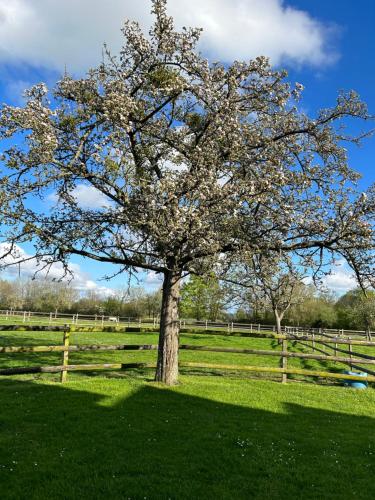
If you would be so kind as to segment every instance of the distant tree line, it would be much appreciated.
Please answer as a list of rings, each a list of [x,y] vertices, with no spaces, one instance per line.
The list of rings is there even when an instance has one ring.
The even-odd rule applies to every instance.
[[[113,315],[131,317],[155,317],[160,313],[161,291],[147,292],[141,287],[134,287],[124,290],[114,290],[113,295],[105,296],[95,290],[80,291],[68,283],[43,280],[28,280],[20,279],[11,281],[0,279],[0,309],[51,312],[69,313]]]
[[[267,294],[261,295],[252,289],[248,291],[242,287],[237,287],[231,283],[222,283],[217,279],[210,277],[206,279],[193,275],[182,287],[180,309],[182,317],[213,321],[224,320],[231,320],[235,322],[270,324],[275,324],[275,315],[272,301]],[[375,291],[368,290],[366,297],[360,289],[350,290],[339,298],[334,292],[320,290],[313,285],[308,285],[301,281],[293,290],[293,295],[290,300],[290,305],[285,312],[283,320],[284,324],[299,326],[351,329],[375,329]]]
[[[95,290],[79,291],[68,283],[43,280],[28,280],[24,279],[10,280],[0,279],[0,309],[69,313],[113,315],[136,318],[156,318],[159,314],[162,295],[161,290],[150,292],[141,287],[133,287],[123,290],[114,290],[112,295],[104,296]],[[205,321],[227,321],[268,324],[275,324],[275,316],[271,301],[263,296],[245,288],[238,289],[235,285],[221,282],[215,275],[203,277],[193,275],[182,286],[179,308],[181,317]],[[332,292],[320,291],[314,286],[300,282],[294,289],[290,306],[285,312],[283,323],[288,325],[351,329],[375,329],[375,291],[368,291],[366,298],[360,289],[350,290],[339,298]]]

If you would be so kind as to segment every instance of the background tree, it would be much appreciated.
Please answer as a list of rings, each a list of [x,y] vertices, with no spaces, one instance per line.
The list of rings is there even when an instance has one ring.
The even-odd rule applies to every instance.
[[[73,305],[78,301],[80,293],[67,283],[59,282],[54,282],[48,279],[36,280],[21,278],[14,280],[0,280],[0,308],[5,309],[51,312],[64,312],[71,309]]]
[[[0,118],[0,137],[6,140],[0,178],[0,217],[3,241],[9,242],[3,254],[4,265],[8,262],[7,255],[16,253],[16,244],[31,242],[42,267],[61,261],[67,273],[69,257],[75,255],[119,265],[119,273],[146,269],[161,273],[164,280],[156,380],[171,384],[176,382],[178,374],[178,304],[182,277],[189,272],[200,273],[211,269],[219,255],[244,249],[254,253],[299,251],[302,259],[321,258],[337,252],[349,262],[360,280],[371,279],[374,271],[372,248],[373,236],[370,218],[374,213],[374,192],[358,197],[347,187],[359,177],[347,165],[346,153],[340,141],[347,139],[334,122],[348,116],[368,118],[366,108],[354,92],[339,96],[335,107],[323,110],[311,119],[295,106],[303,86],[290,87],[285,72],[273,70],[264,56],[245,63],[211,64],[194,50],[200,35],[200,29],[173,30],[173,19],[167,16],[165,0],[154,0],[152,10],[156,19],[148,37],[142,33],[137,23],[126,22],[123,31],[125,42],[117,58],[108,53],[104,62],[79,80],[65,75],[53,88],[51,104],[45,84],[36,85],[27,92],[25,107],[2,106]],[[84,183],[107,200],[95,209],[81,207],[73,190]],[[44,200],[55,189],[59,202],[50,208]],[[35,208],[36,197],[44,201]]]
[[[14,281],[10,282],[6,280],[0,280],[0,304],[3,309],[21,309],[23,305],[24,301],[24,295],[23,282],[19,279]]]
[[[84,314],[88,314],[92,315],[97,314],[104,314],[103,297],[99,294],[97,290],[87,290],[78,300],[74,305],[75,311]]]
[[[113,304],[117,303],[116,313],[118,315],[136,318],[146,317],[155,319],[154,318],[160,314],[161,300],[161,291],[159,290],[147,293],[142,287],[127,287],[126,289],[117,291],[116,296],[110,299]],[[113,308],[113,312],[115,315],[115,311]]]
[[[266,307],[271,307],[275,320],[277,333],[281,335],[281,323],[285,314],[292,305],[299,304],[303,299],[303,295],[299,291],[304,287],[303,278],[307,275],[301,267],[294,263],[291,256],[281,257],[277,254],[272,254],[268,255],[254,255],[246,259],[246,256],[240,264],[234,267],[234,270],[228,272],[225,278],[226,281],[235,285],[232,293],[236,294],[241,298],[242,302],[250,301],[257,304],[262,304]]]
[[[54,282],[45,278],[44,280],[26,280],[23,285],[23,295],[22,308],[31,311],[56,312],[61,312],[70,309],[75,301],[77,301],[79,295],[77,291],[66,283],[60,282]]]
[[[186,318],[193,318],[199,320],[205,319],[213,321],[217,321],[218,318],[223,315],[223,311],[226,304],[225,291],[220,285],[219,281],[215,275],[211,274],[204,276],[199,276],[191,275],[189,281],[183,284],[181,291],[180,314]]]
[[[335,304],[337,299],[336,295],[332,292],[325,291],[318,289],[313,285],[310,285],[300,289],[301,295],[301,299],[299,303],[291,306],[286,315],[286,320],[292,324],[298,326],[304,326],[320,328],[321,327],[332,328],[337,327],[337,314]]]
[[[339,320],[340,327],[344,328],[365,329],[369,338],[371,337],[371,330],[375,329],[375,290],[368,290],[365,295],[361,289],[355,289],[348,292],[337,301],[336,308]]]
[[[155,319],[159,316],[162,300],[162,295],[161,290],[157,290],[157,291],[146,294],[143,304],[144,306],[144,315],[149,318]]]
[[[366,295],[361,289],[361,295],[359,299],[357,307],[355,309],[357,316],[359,320],[364,326],[368,340],[371,340],[371,332],[375,327],[375,293],[367,291]]]

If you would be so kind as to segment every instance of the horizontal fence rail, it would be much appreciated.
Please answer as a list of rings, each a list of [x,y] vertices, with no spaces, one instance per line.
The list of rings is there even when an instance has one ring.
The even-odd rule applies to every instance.
[[[90,364],[68,365],[41,366],[29,367],[19,367],[0,369],[0,375],[30,374],[37,373],[55,373],[71,371],[91,371],[115,369],[149,368],[155,368],[156,364],[144,363],[106,363],[102,364]]]
[[[127,351],[146,350],[158,350],[158,345],[134,345],[130,344],[116,345],[100,345],[102,344],[88,345],[82,344],[80,345],[70,345],[66,346],[64,345],[42,346],[10,346],[0,347],[0,353],[31,353],[36,352],[36,353],[59,352],[73,352],[96,351],[112,351],[123,350]]]
[[[190,362],[180,362],[179,367],[197,368],[238,371],[246,371],[262,373],[270,373],[303,375],[313,377],[337,379],[344,381],[362,381],[375,382],[375,376],[367,376],[365,380],[363,376],[323,371],[309,370],[294,368],[290,369],[286,368],[269,367],[242,365]],[[127,369],[156,368],[156,363],[105,363],[101,364],[58,365],[52,366],[21,367],[13,368],[0,369],[0,375],[30,374],[37,373],[54,373],[70,371],[90,371],[118,369]]]
[[[244,365],[244,366],[224,364],[198,363],[190,362],[184,362],[179,365],[183,367],[208,368],[213,369],[240,370],[258,372],[288,374],[296,374],[309,376],[313,377],[328,378],[344,380],[362,381],[375,382],[375,376],[367,376],[365,380],[364,377],[357,375],[353,375],[338,373],[323,371],[307,370],[294,368],[290,369],[271,367],[249,366]]]
[[[180,345],[178,349],[183,350],[228,353],[234,353],[269,356],[305,359],[309,359],[321,361],[331,361],[340,362],[344,364],[352,363],[359,363],[375,365],[375,357],[359,354],[361,358],[349,357],[342,357],[326,355],[319,355],[306,353],[283,351],[252,349],[230,348],[220,347],[189,345]],[[86,345],[72,345],[66,346],[62,345],[46,346],[12,346],[0,347],[0,353],[37,353],[60,352],[75,352],[98,351],[108,352],[109,351],[126,351],[155,350],[159,349],[157,345],[136,345],[132,344],[112,345],[102,345],[98,344],[92,345]],[[363,357],[367,359],[360,359]]]
[[[259,339],[273,339],[281,341],[279,350],[226,347],[183,344],[179,346],[179,350],[199,351],[268,356],[280,358],[280,367],[202,363],[184,362],[180,363],[180,367],[215,369],[256,372],[263,373],[277,373],[282,375],[282,381],[286,383],[288,375],[299,375],[324,378],[347,380],[364,380],[362,374],[350,375],[336,372],[312,370],[288,367],[288,359],[304,359],[339,363],[361,371],[367,375],[364,381],[375,382],[375,372],[367,367],[375,364],[375,356],[354,351],[351,346],[375,347],[375,341],[339,337],[322,332],[318,334],[300,333],[286,333],[279,335],[274,332],[260,332],[253,336]],[[12,367],[0,369],[0,375],[9,375],[31,373],[61,373],[61,381],[65,382],[68,371],[124,370],[135,368],[154,368],[155,364],[145,363],[120,363],[84,364],[74,365],[69,363],[69,352],[144,351],[148,350],[157,351],[158,345],[151,344],[70,344],[70,332],[81,333],[76,325],[56,325],[40,327],[47,331],[61,331],[63,335],[62,345],[16,346],[0,346],[0,353],[6,354],[29,353],[45,353],[58,352],[62,353],[62,364],[53,366]],[[293,352],[288,349],[288,342],[295,346],[311,349],[313,352]],[[18,329],[18,325],[9,325],[2,325],[0,329],[10,331]],[[332,355],[321,347],[334,352]],[[337,347],[346,344],[347,349]],[[225,335],[229,332],[216,332]],[[243,336],[250,336],[246,332]],[[339,356],[340,352],[346,356]]]

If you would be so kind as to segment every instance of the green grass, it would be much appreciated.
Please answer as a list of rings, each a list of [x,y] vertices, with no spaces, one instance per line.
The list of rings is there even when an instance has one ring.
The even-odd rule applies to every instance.
[[[309,384],[295,384],[283,385],[272,381],[238,379],[222,377],[181,376],[181,385],[171,388],[162,387],[152,382],[114,373],[93,377],[73,373],[67,384],[61,385],[45,378],[37,380],[29,376],[0,378],[1,404],[0,431],[0,487],[2,500],[15,499],[43,500],[48,499],[237,499],[375,499],[375,392],[371,390],[362,391]]]
[[[127,372],[69,373],[67,383],[61,386],[58,374],[46,374],[0,377],[1,405],[0,420],[0,499],[151,499],[285,499],[363,499],[375,499],[375,390],[360,391],[334,386],[300,383],[281,384],[267,380],[254,379],[254,374],[213,370],[183,369],[179,387],[166,388],[152,382],[153,370]],[[181,343],[186,344],[259,349],[281,349],[276,340],[268,339],[192,333],[181,335]],[[278,366],[280,357],[180,350],[180,361]],[[71,334],[71,344],[157,344],[157,333],[120,333],[86,332]],[[156,361],[156,351],[118,352],[70,353],[70,364],[92,363]],[[62,345],[62,332],[0,331],[0,345]],[[0,354],[0,367],[61,364],[61,353]],[[345,366],[340,364],[289,358],[289,366],[316,369],[342,370]],[[290,341],[289,350],[302,349]]]

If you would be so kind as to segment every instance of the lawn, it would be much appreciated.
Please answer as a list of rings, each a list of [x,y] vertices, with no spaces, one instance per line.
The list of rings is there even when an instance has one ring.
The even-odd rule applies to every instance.
[[[153,371],[145,369],[131,372],[69,373],[67,384],[60,385],[58,374],[46,374],[0,377],[1,403],[0,432],[0,483],[1,499],[94,499],[111,498],[151,499],[312,498],[375,498],[375,487],[372,479],[375,469],[375,390],[361,391],[331,386],[291,382],[287,385],[263,379],[265,375],[260,375],[212,370],[183,369],[179,387],[166,388],[152,382]],[[181,344],[281,350],[276,340],[235,336],[190,333],[181,335]],[[268,366],[279,366],[279,357],[181,350],[180,361]],[[156,333],[72,332],[70,344],[157,344]],[[91,352],[70,353],[70,363],[156,362],[156,351]],[[62,332],[1,331],[0,345],[62,345]],[[60,364],[62,353],[0,354],[0,367]],[[344,365],[310,360],[289,359],[289,366],[317,369],[343,370]],[[299,346],[289,341],[289,350],[301,350]]]
[[[182,376],[180,386],[166,388],[148,380],[114,373],[93,377],[72,373],[66,385],[57,384],[50,378],[36,379],[30,376],[0,377],[1,402],[0,435],[0,478],[2,499],[145,499],[301,499],[375,499],[375,391],[371,389],[364,391],[329,386],[295,383],[285,385],[270,381],[220,377]]]

